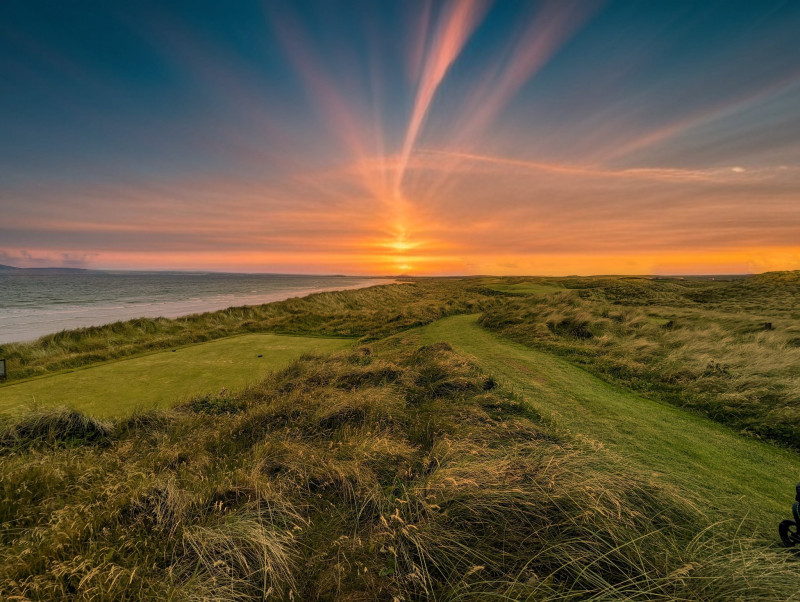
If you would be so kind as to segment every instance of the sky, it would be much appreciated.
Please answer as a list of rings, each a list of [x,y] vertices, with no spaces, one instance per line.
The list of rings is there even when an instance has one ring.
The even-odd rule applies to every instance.
[[[446,275],[459,274],[718,274],[800,269],[800,1],[603,0],[293,1],[3,0],[0,4],[0,264],[125,269],[181,269],[253,272]]]

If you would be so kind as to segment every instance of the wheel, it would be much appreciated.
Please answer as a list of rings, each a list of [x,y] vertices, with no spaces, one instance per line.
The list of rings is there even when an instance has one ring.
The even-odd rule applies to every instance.
[[[800,542],[800,534],[798,534],[798,526],[796,522],[791,520],[783,520],[779,525],[779,532],[782,543],[786,547],[793,547],[796,543]]]

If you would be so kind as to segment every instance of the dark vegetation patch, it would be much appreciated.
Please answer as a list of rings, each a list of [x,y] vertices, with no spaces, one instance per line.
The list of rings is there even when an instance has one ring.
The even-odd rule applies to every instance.
[[[77,411],[63,408],[56,408],[31,412],[18,419],[10,419],[0,429],[0,453],[7,453],[45,447],[70,447],[90,445],[94,446],[108,444],[113,428],[108,424],[85,415]]]
[[[192,411],[199,413],[212,414],[234,414],[244,410],[245,405],[240,398],[229,394],[224,388],[219,394],[213,395],[205,395],[194,398],[185,406]]]

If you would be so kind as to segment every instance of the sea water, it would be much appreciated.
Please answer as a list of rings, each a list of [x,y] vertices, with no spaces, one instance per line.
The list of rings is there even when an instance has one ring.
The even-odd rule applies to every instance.
[[[140,317],[173,317],[222,309],[233,306],[254,305],[325,291],[352,289],[390,282],[384,279],[336,276],[303,276],[252,274],[78,271],[66,273],[42,273],[28,270],[0,273],[0,344],[33,339],[63,330],[103,324]]]

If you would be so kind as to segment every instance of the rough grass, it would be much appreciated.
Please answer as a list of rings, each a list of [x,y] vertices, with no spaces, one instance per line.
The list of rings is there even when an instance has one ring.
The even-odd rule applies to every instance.
[[[326,358],[307,356],[245,392],[204,395],[172,410],[154,410],[104,422],[71,410],[38,411],[13,419],[0,429],[0,599],[422,600],[503,599],[560,600],[792,600],[800,598],[798,559],[751,537],[735,522],[721,522],[701,491],[680,480],[667,484],[622,454],[597,454],[603,442],[575,436],[508,391],[445,343],[410,345],[412,334]],[[612,278],[508,279],[509,291],[489,290],[485,280],[444,280],[320,295],[254,308],[239,308],[177,320],[141,320],[53,335],[30,345],[3,347],[13,369],[34,374],[237,332],[264,331],[359,337],[368,342],[455,314],[483,312],[482,324],[494,332],[565,356],[610,381],[677,404],[695,407],[720,421],[782,441],[794,442],[798,327],[798,276],[790,273],[721,281]],[[566,290],[549,295],[520,296],[519,289],[561,285]]]
[[[192,315],[176,319],[137,319],[101,326],[65,331],[43,337],[33,342],[0,345],[0,357],[6,357],[9,381],[156,350],[217,339],[235,334],[257,332],[362,338],[367,341],[458,313],[475,312],[491,300],[483,292],[456,279],[423,280],[396,285],[382,285],[357,290],[321,293],[258,306],[234,307],[215,312]]]
[[[30,412],[17,421],[8,423],[0,427],[0,452],[5,454],[42,447],[100,445],[108,442],[111,431],[109,424],[94,419],[74,410],[59,408],[53,408]]]
[[[800,274],[789,272],[723,281],[630,279],[574,279],[564,281],[570,292],[534,298],[512,298],[487,310],[480,321],[483,326],[525,344],[569,357],[604,378],[654,398],[690,408],[748,434],[769,439],[800,449],[800,318]]]
[[[704,510],[742,525],[768,546],[776,542],[776,524],[786,516],[800,472],[800,455],[753,438],[746,438],[729,428],[677,407],[647,398],[604,381],[566,359],[520,344],[480,327],[477,322],[478,316],[453,316],[376,343],[376,347],[399,345],[417,345],[444,340],[476,362],[506,387],[510,388],[555,427],[590,444],[598,455],[612,462],[616,456],[660,483],[669,484],[702,497]]]
[[[326,359],[307,356],[263,383],[237,396],[198,400],[179,408],[140,414],[102,426],[104,447],[85,437],[93,421],[67,413],[22,418],[7,428],[17,442],[0,457],[0,597],[7,599],[342,599],[349,600],[476,599],[794,599],[800,592],[800,571],[787,555],[759,548],[723,526],[711,525],[689,497],[650,484],[635,471],[603,464],[580,444],[554,433],[537,416],[445,343],[375,355],[368,347]]]

